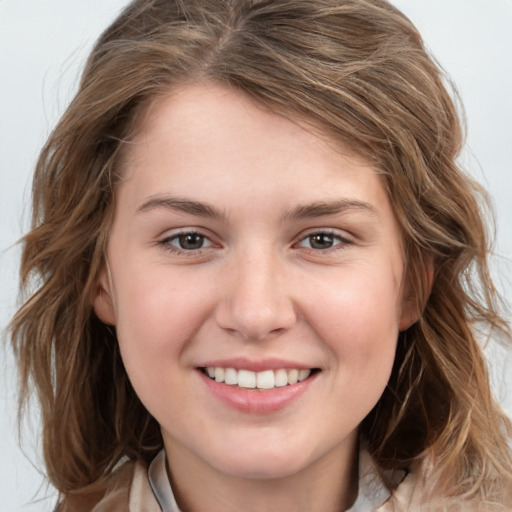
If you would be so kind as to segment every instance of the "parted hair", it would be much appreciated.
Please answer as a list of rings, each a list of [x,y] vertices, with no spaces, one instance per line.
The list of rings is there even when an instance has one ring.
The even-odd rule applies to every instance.
[[[41,406],[44,456],[49,479],[65,497],[98,489],[123,458],[148,463],[163,446],[158,424],[137,398],[122,364],[114,327],[103,324],[93,312],[92,299],[104,258],[114,209],[116,184],[122,176],[122,157],[150,104],[185,84],[214,83],[236,88],[279,115],[318,127],[320,131],[369,160],[383,177],[402,234],[408,272],[421,318],[400,336],[392,376],[380,400],[359,427],[369,442],[370,452],[379,470],[424,467],[432,494],[483,504],[505,504],[511,499],[512,463],[509,447],[510,424],[492,396],[481,341],[487,335],[510,342],[510,329],[498,310],[498,298],[488,271],[489,243],[486,194],[458,166],[457,159],[464,139],[456,94],[411,22],[385,0],[134,0],[98,40],[86,64],[76,95],[53,131],[39,157],[34,175],[32,229],[23,239],[21,277],[23,301],[9,329],[21,376],[20,411],[34,389]]]

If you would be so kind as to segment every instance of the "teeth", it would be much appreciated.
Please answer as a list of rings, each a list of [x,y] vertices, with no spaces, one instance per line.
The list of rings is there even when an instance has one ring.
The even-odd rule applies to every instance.
[[[299,371],[295,369],[288,371],[288,383],[290,384],[294,384],[298,382],[298,375]]]
[[[283,387],[287,385],[293,385],[306,379],[311,373],[311,369],[288,369],[268,370],[260,372],[255,372],[243,369],[237,370],[233,368],[211,367],[207,367],[206,372],[208,376],[218,382],[223,382],[229,385],[237,385],[241,388],[254,389],[272,389],[276,387]]]
[[[255,372],[250,371],[246,370],[238,370],[238,382],[239,387],[248,388],[256,388],[256,376]]]
[[[256,387],[260,389],[270,389],[274,388],[274,381],[275,383],[274,373],[271,369],[267,371],[259,372],[256,375]]]
[[[304,380],[310,375],[311,371],[312,370],[306,369],[300,369],[298,375],[298,381],[300,382]]]
[[[275,388],[276,387],[282,387],[287,385],[288,383],[288,375],[286,370],[284,369],[280,369],[275,372],[274,381]]]
[[[216,366],[214,376],[215,374],[215,380],[218,382],[224,382],[225,378],[225,372],[223,368],[217,367]]]
[[[229,385],[234,385],[238,384],[238,377],[237,373],[238,373],[235,369],[231,368],[227,368],[225,371],[225,377],[224,382]]]

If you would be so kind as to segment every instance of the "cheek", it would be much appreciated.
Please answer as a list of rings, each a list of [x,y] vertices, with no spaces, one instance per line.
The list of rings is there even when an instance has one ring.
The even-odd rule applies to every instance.
[[[329,381],[329,401],[321,408],[326,412],[324,421],[336,426],[348,424],[350,428],[355,428],[373,408],[380,398],[390,377],[394,361],[399,329],[398,324],[399,308],[397,299],[399,292],[392,279],[376,279],[375,274],[370,273],[353,280],[347,277],[337,288],[323,294],[323,300],[310,301],[310,325],[314,328],[316,336],[321,339],[329,352],[330,370],[332,377]],[[344,405],[332,407],[332,403]]]
[[[163,404],[172,405],[163,407],[172,418],[173,410],[183,410],[188,405],[183,402],[183,394],[181,385],[184,369],[183,362],[183,353],[196,328],[198,313],[188,300],[184,300],[184,294],[179,292],[178,288],[161,279],[154,280],[146,274],[145,279],[132,279],[126,287],[118,290],[119,298],[117,313],[117,336],[124,365],[133,387],[142,402],[151,414],[160,420]]]
[[[118,329],[123,329],[125,335],[136,340],[166,345],[179,345],[180,340],[194,330],[195,326],[208,307],[208,293],[204,286],[205,280],[200,277],[193,279],[189,279],[186,272],[171,272],[170,268],[148,265],[135,265],[126,269],[125,275],[117,278],[119,286],[116,290],[117,301],[116,308]]]
[[[330,360],[341,369],[340,378],[355,379],[363,386],[379,381],[385,385],[391,371],[398,337],[401,296],[400,288],[392,272],[387,269],[369,268],[358,272],[340,272],[339,278],[330,280],[329,286],[317,287],[317,293],[309,296],[308,305],[303,309],[309,311],[308,322],[323,341],[331,352]]]
[[[178,377],[183,353],[208,310],[206,294],[198,293],[192,283],[169,276],[169,272],[149,272],[149,265],[144,272],[131,271],[131,276],[117,276],[116,303],[116,328],[121,352],[126,369],[138,393],[144,393],[144,389],[159,389],[171,384]],[[174,372],[168,371],[170,366],[174,366]]]
[[[391,334],[398,335],[401,304],[401,292],[399,283],[389,268],[383,268],[366,266],[354,271],[347,269],[342,269],[338,274],[328,279],[321,280],[317,279],[308,288],[316,292],[304,296],[308,298],[308,305],[303,308],[310,313],[311,321],[319,328],[333,335],[338,334],[361,344],[370,344],[377,343]]]

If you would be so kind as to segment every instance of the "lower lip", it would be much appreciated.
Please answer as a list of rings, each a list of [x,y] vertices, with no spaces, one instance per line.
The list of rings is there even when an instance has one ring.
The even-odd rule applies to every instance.
[[[218,400],[232,408],[245,413],[254,414],[266,414],[278,411],[285,408],[306,392],[316,378],[319,373],[315,373],[304,380],[295,384],[266,390],[249,389],[245,389],[220,383],[212,379],[199,370],[197,371],[208,389]]]

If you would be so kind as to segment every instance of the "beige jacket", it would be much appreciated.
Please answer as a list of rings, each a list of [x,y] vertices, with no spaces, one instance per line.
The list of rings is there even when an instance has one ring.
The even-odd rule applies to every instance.
[[[146,468],[141,463],[126,463],[116,472],[116,476],[112,480],[113,484],[106,491],[104,496],[92,509],[88,508],[77,507],[73,512],[80,510],[80,512],[112,512],[162,512],[153,492],[148,477]],[[413,501],[415,482],[415,477],[410,473],[400,485],[396,493],[385,504],[370,512],[392,512],[413,511],[420,510],[413,508]],[[88,505],[83,502],[84,507]]]
[[[78,501],[68,501],[66,506],[59,508],[57,512],[162,512],[153,492],[148,476],[147,468],[140,463],[126,462],[112,475],[111,484],[100,495],[91,496],[87,499],[82,498]],[[483,512],[506,511],[505,507],[490,508],[458,503],[447,506],[430,504],[426,505],[422,498],[424,486],[414,472],[410,472],[385,503],[373,510],[369,510],[366,512]]]

